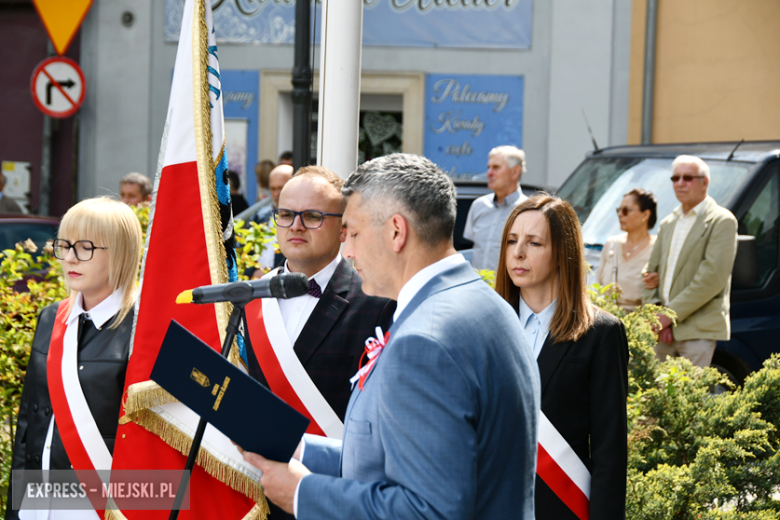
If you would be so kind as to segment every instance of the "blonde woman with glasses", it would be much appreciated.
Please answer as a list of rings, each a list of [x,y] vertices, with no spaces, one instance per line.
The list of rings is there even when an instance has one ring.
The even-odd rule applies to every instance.
[[[639,188],[635,188],[624,195],[621,204],[617,209],[617,214],[623,234],[610,237],[605,242],[595,280],[601,285],[615,284],[618,291],[617,304],[629,312],[641,305],[643,284],[642,272],[647,263],[657,236],[649,233],[656,223],[657,215],[657,200],[652,192]]]
[[[137,276],[142,248],[142,235],[139,221],[130,208],[121,202],[106,198],[94,198],[77,203],[63,217],[54,245],[54,255],[59,261],[70,295],[67,300],[48,306],[41,312],[32,346],[18,418],[12,464],[13,470],[110,470],[128,358],[137,287]],[[103,514],[93,509],[85,511],[50,510],[49,519],[82,518],[102,518]],[[11,510],[12,491],[9,487],[8,518],[34,518],[41,511]],[[81,471],[78,478],[84,483],[84,475],[95,475]],[[98,510],[106,504],[92,503]]]

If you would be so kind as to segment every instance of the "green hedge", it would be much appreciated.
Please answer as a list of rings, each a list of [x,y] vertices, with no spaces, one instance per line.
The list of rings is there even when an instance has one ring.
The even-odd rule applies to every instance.
[[[657,336],[653,331],[657,307],[646,306],[627,314],[615,305],[610,287],[593,286],[591,290],[593,302],[622,319],[626,327],[631,355],[629,370],[628,426],[629,432],[627,518],[634,520],[689,519],[731,520],[742,519],[766,520],[780,518],[780,449],[780,355],[775,355],[765,362],[763,369],[749,376],[743,387],[719,395],[709,392],[716,385],[731,385],[717,370],[694,368],[687,360],[676,359],[661,363],[655,361],[653,351]],[[39,251],[29,242],[0,253],[0,432],[0,515],[4,515],[12,449],[13,426],[18,408],[29,351],[40,310],[47,305],[66,297],[67,293],[57,269],[49,271],[41,281],[28,280],[29,293],[14,293],[13,284],[33,271],[45,273],[54,260],[50,251]],[[240,221],[236,223],[239,270],[255,265],[259,255],[272,237],[273,231],[253,223],[246,229]],[[149,208],[136,210],[145,231]],[[481,272],[489,284],[493,273]]]

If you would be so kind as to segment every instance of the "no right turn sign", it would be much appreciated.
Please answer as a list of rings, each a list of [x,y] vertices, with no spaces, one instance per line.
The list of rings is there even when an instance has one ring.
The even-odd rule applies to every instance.
[[[67,118],[74,114],[82,105],[86,91],[85,78],[79,66],[73,60],[63,57],[52,57],[43,61],[35,68],[31,80],[31,90],[33,99],[37,107],[45,114],[55,118]]]

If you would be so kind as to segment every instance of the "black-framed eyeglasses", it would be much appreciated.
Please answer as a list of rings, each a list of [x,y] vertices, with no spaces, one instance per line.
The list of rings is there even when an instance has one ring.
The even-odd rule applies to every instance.
[[[88,261],[92,259],[95,249],[99,249],[108,250],[108,248],[95,246],[93,242],[88,240],[82,240],[72,243],[64,239],[55,239],[52,245],[54,257],[63,261],[72,248],[76,257],[80,261]]]
[[[679,175],[675,174],[670,178],[673,183],[677,183],[681,178],[684,182],[688,183],[691,182],[695,179],[699,179],[706,176],[702,175]]]
[[[315,210],[294,211],[282,208],[273,210],[273,218],[276,225],[284,228],[291,227],[295,220],[296,216],[300,217],[302,225],[307,229],[317,229],[321,227],[326,216],[342,217],[344,214],[325,213]]]

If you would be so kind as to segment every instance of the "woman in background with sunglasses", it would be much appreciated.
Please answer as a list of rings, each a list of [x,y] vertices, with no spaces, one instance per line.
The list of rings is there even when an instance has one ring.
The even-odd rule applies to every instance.
[[[34,470],[110,470],[128,358],[137,287],[137,276],[142,248],[142,234],[139,221],[129,206],[108,198],[86,199],[72,207],[63,218],[53,247],[71,296],[67,299],[46,307],[40,314],[31,351],[17,423],[12,468]],[[94,509],[86,511],[51,510],[49,518],[103,518]],[[34,518],[39,511],[26,511],[23,503],[19,518]],[[9,487],[8,518],[16,518],[16,511],[11,510],[12,491]]]
[[[603,247],[601,258],[595,279],[600,285],[615,284],[619,295],[616,303],[629,312],[641,305],[643,282],[642,271],[648,261],[656,236],[648,233],[653,228],[657,219],[657,200],[652,192],[638,187],[625,194],[617,213],[621,230],[626,233],[609,237]]]

